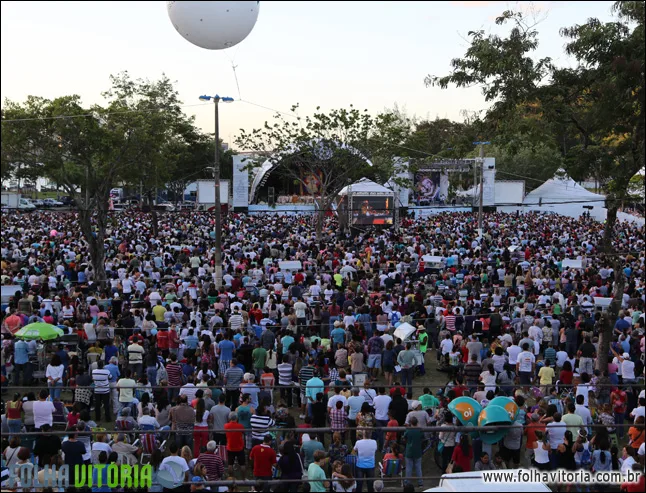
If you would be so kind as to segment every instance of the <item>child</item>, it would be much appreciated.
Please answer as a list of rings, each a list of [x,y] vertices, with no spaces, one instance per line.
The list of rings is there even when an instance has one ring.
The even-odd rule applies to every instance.
[[[383,454],[384,453],[391,449],[392,445],[397,443],[398,435],[397,431],[387,431],[385,438]],[[393,417],[393,412],[389,410],[388,415],[389,420],[386,426],[390,428],[399,426],[398,421]]]
[[[68,430],[77,425],[79,421],[80,417],[80,408],[79,410],[80,403],[76,402],[73,407],[71,411],[67,414],[67,428]]]

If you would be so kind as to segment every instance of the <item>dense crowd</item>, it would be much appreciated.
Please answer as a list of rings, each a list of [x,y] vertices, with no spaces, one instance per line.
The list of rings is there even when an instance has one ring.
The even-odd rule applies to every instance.
[[[48,464],[151,463],[156,478],[165,471],[177,482],[191,482],[191,489],[203,489],[205,481],[254,478],[262,491],[381,491],[391,475],[406,475],[405,489],[424,485],[422,469],[462,472],[524,467],[644,471],[644,228],[618,223],[610,257],[602,254],[603,225],[591,220],[540,214],[485,214],[485,234],[478,238],[476,217],[467,213],[443,213],[423,219],[404,218],[400,228],[346,233],[330,217],[317,241],[311,217],[230,214],[223,225],[223,286],[218,289],[214,280],[212,215],[196,212],[160,215],[158,235],[153,236],[150,215],[113,213],[105,233],[105,280],[95,276],[75,213],[2,214],[2,286],[20,286],[2,312],[3,470],[26,464],[39,469]],[[512,427],[499,444],[489,445],[454,428],[460,424],[447,407],[454,398],[471,396],[484,407],[498,395],[512,396],[520,410]],[[602,322],[599,302],[611,296],[619,274],[626,278],[619,316],[614,320],[608,368],[597,368]],[[38,321],[60,326],[65,334],[55,341],[25,341],[13,336],[21,327]],[[430,367],[448,374],[440,388],[428,384]],[[404,338],[394,332],[403,323],[414,327]],[[235,491],[238,486],[210,486],[210,490]],[[630,491],[643,491],[643,482],[624,486]],[[438,433],[423,429],[435,425],[448,428]],[[155,480],[149,491],[168,490]],[[295,480],[277,487],[270,479]]]

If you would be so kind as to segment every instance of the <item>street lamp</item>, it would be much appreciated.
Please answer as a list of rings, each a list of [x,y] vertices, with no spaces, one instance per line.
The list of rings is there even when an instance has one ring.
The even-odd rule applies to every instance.
[[[230,97],[221,97],[217,94],[214,96],[203,95],[198,98],[203,101],[209,101],[213,100],[214,104],[215,126],[215,161],[213,170],[215,198],[215,252],[214,257],[215,279],[215,284],[218,291],[222,286],[222,263],[221,240],[222,233],[221,212],[220,189],[220,167],[219,144],[219,116],[218,109],[220,101],[227,103],[231,103],[235,100]]]

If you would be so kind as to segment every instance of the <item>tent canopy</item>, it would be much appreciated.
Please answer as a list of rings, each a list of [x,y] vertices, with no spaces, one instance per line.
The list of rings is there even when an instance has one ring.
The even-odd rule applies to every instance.
[[[560,169],[553,178],[547,181],[527,195],[523,203],[526,205],[532,205],[539,204],[542,198],[542,203],[561,203],[565,204],[572,203],[578,203],[583,204],[589,201],[593,206],[604,207],[605,196],[593,193],[589,191],[577,183]]]
[[[367,193],[374,194],[393,195],[394,191],[386,187],[366,178],[364,178],[356,182],[343,188],[339,193],[340,196],[347,195],[348,193],[357,194],[363,194]]]

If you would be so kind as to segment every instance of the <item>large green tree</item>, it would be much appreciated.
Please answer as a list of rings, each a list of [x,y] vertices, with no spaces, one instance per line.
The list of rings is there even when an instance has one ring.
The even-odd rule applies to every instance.
[[[107,99],[104,105],[84,106],[77,95],[59,97],[52,100],[30,95],[25,102],[5,101],[2,116],[2,167],[17,163],[27,169],[38,170],[38,175],[50,178],[72,197],[77,206],[79,226],[88,248],[97,283],[105,283],[105,233],[107,225],[110,189],[121,183],[131,183],[151,176],[151,169],[165,177],[168,162],[160,157],[161,151],[180,124],[186,124],[176,92],[165,76],[156,82],[133,80],[125,73],[111,77],[111,88],[102,95]]]

